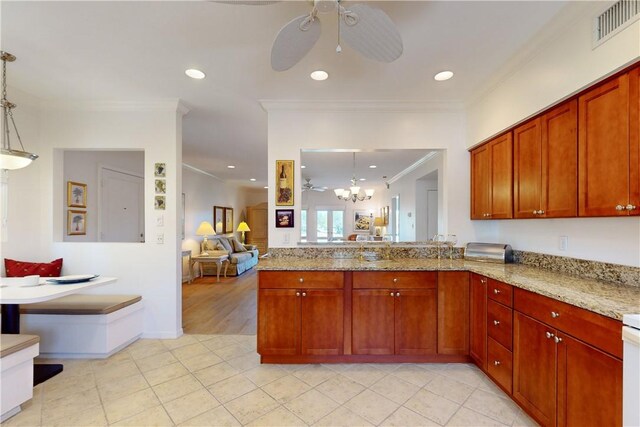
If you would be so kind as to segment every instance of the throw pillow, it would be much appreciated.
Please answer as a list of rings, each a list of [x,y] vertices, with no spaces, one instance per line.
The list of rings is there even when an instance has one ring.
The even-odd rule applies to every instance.
[[[230,239],[229,237],[229,242],[232,243],[234,250],[234,252],[246,252],[247,250],[242,244],[236,237],[231,237]]]
[[[227,250],[222,243],[218,240],[216,243],[216,246],[213,248],[216,250],[220,250],[225,251]]]
[[[222,236],[219,240],[219,242],[223,245],[224,249],[225,250],[230,252],[231,254],[233,251],[233,249],[231,245],[227,239],[223,237]]]
[[[5,268],[7,277],[23,277],[31,275],[38,275],[44,277],[60,277],[63,261],[62,257],[49,263],[36,263],[20,261],[5,258]]]

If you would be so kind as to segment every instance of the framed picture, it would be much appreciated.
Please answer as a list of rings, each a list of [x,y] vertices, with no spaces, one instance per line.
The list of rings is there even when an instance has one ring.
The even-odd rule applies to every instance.
[[[158,194],[165,194],[166,192],[166,181],[163,179],[156,179],[155,182],[155,193]]]
[[[387,225],[389,225],[389,206],[386,206],[382,208],[382,216],[384,223],[385,227]]]
[[[294,206],[294,160],[276,160],[276,181],[277,185],[276,192],[276,206]]]
[[[166,208],[166,200],[165,196],[155,196],[155,200],[154,205],[155,210],[165,210]]]
[[[224,210],[224,217],[225,223],[224,221],[225,226],[224,231],[225,234],[232,233],[234,232],[233,225],[234,227],[233,216],[233,208],[229,208],[227,206]]]
[[[67,206],[70,207],[87,208],[87,185],[82,183],[68,181],[67,190]]]
[[[86,211],[72,210],[67,210],[67,235],[86,235]]]
[[[358,231],[362,232],[363,231],[369,231],[373,220],[372,214],[365,210],[354,210],[354,231],[358,232]]]
[[[213,224],[216,234],[224,234],[225,227],[224,214],[225,207],[215,206],[213,208]]]
[[[154,176],[157,177],[165,177],[166,175],[166,163],[155,163],[154,168]]]
[[[276,212],[276,228],[294,228],[294,209],[277,209]]]

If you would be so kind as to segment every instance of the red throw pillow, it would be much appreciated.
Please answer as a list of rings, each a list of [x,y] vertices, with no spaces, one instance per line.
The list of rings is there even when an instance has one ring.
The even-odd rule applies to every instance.
[[[38,275],[44,277],[60,277],[63,261],[62,257],[49,263],[37,263],[18,261],[5,258],[5,268],[7,277],[23,277],[31,275]]]

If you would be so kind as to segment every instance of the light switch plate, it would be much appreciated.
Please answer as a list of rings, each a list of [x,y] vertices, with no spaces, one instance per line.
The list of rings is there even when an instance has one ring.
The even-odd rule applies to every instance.
[[[156,219],[156,226],[160,227],[164,226],[164,216],[161,214],[159,214]]]
[[[562,251],[566,251],[568,248],[568,236],[560,236],[559,239],[559,250]]]
[[[157,233],[156,238],[156,243],[159,244],[164,244],[164,233]]]

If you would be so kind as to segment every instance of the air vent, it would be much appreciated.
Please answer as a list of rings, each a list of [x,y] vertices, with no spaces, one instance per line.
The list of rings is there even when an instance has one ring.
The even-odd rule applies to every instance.
[[[596,45],[600,44],[635,21],[640,17],[640,0],[620,0],[607,9],[596,18],[594,22],[594,41]]]

